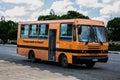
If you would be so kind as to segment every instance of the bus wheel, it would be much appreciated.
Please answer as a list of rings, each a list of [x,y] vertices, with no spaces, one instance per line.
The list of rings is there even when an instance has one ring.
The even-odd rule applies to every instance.
[[[61,66],[65,68],[68,67],[68,61],[66,56],[64,55],[62,55],[60,59],[60,62]]]
[[[31,62],[36,62],[35,56],[33,51],[32,50],[29,54],[29,58]]]
[[[86,63],[86,67],[89,68],[93,68],[95,64],[95,62],[88,62],[90,63]]]

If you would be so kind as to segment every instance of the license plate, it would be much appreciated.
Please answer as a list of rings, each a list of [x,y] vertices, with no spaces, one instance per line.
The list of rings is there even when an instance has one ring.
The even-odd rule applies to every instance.
[[[92,61],[98,61],[98,59],[92,59]]]

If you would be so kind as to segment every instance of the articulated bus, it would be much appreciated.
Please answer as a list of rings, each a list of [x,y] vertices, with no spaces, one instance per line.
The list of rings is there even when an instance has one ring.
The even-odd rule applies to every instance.
[[[19,22],[18,27],[17,46],[17,51],[19,55],[25,56],[33,62],[37,59],[48,61],[58,62],[64,67],[68,67],[69,64],[85,64],[87,68],[88,67],[92,67],[94,66],[96,62],[104,62],[104,63],[108,61],[108,49],[107,32],[106,28],[104,26],[104,22],[100,21],[84,19],[69,19],[67,20],[51,20],[43,21],[23,22]]]

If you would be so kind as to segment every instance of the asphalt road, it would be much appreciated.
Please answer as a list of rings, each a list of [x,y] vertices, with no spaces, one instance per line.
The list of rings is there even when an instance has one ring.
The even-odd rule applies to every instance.
[[[4,46],[0,45],[0,80],[29,80],[27,79],[32,80],[120,80],[120,54],[114,54],[114,52],[109,54],[109,61],[106,63],[97,63],[94,68],[90,69],[87,68],[83,66],[77,65],[70,66],[70,68],[64,68],[60,67],[57,63],[49,62],[44,62],[32,63],[25,57],[19,56],[16,52],[16,46]]]

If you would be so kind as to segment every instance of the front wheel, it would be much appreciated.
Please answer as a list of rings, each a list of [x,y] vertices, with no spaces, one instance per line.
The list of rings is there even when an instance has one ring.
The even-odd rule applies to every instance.
[[[68,61],[66,56],[65,55],[61,56],[60,60],[61,59],[60,61],[61,65],[61,66],[65,68],[68,67]]]
[[[89,68],[93,68],[95,64],[95,62],[88,62],[90,63],[86,63],[86,67]]]

